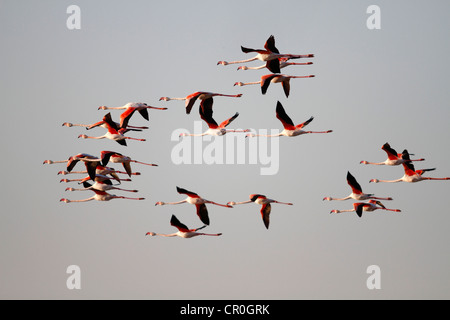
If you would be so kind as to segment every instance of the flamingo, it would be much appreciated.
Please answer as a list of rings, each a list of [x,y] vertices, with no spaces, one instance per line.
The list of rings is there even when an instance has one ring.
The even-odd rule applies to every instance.
[[[373,194],[369,194],[363,193],[362,189],[360,185],[351,173],[348,170],[347,175],[347,182],[351,188],[352,189],[352,193],[348,196],[344,198],[338,198],[326,197],[322,199],[325,200],[329,200],[327,201],[338,200],[344,200],[353,199],[358,201],[371,199],[380,200],[394,200],[390,197],[385,198],[377,197],[373,196]]]
[[[123,166],[126,172],[130,178],[133,173],[131,167],[131,163],[136,163],[151,166],[157,166],[159,165],[155,164],[146,163],[131,159],[131,158],[120,153],[112,151],[101,151],[101,158],[96,160],[100,160],[102,165],[105,166],[110,162],[115,163],[122,163]]]
[[[200,107],[204,108],[203,107],[204,104],[210,105],[212,108],[213,101],[213,97],[217,96],[230,97],[235,97],[237,98],[242,96],[242,94],[231,95],[227,94],[215,93],[211,92],[199,91],[191,94],[183,98],[162,97],[158,100],[170,101],[171,100],[185,100],[185,102],[186,114],[190,114],[192,108],[196,100],[199,99],[201,100]]]
[[[129,120],[136,110],[139,112],[145,120],[149,121],[148,109],[167,110],[167,108],[161,108],[157,107],[149,106],[145,103],[137,102],[131,102],[119,107],[112,107],[102,106],[98,107],[98,110],[121,110],[126,109],[120,116],[120,128],[126,128]]]
[[[283,57],[285,58],[278,58],[279,62],[279,65],[280,69],[284,68],[291,65],[310,65],[314,63],[312,62],[300,63],[288,62],[289,58]],[[240,66],[236,69],[239,70],[261,70],[259,69],[267,68],[267,64],[256,67]]]
[[[260,212],[261,212],[263,222],[267,230],[269,228],[270,218],[271,208],[271,204],[269,203],[275,203],[289,205],[293,205],[292,203],[288,203],[282,202],[267,198],[265,195],[257,194],[252,194],[249,196],[250,200],[242,202],[228,202],[227,204],[231,206],[242,204],[250,203],[253,202],[259,205],[262,205]]]
[[[198,134],[181,133],[180,136],[199,136],[210,135],[221,136],[229,132],[248,132],[248,129],[244,130],[237,130],[225,129],[232,121],[238,117],[239,113],[237,112],[230,118],[224,121],[219,125],[217,123],[212,116],[213,112],[211,104],[208,107],[204,106],[204,108],[199,108],[199,112],[201,117],[207,124],[209,128],[204,133]]]
[[[84,182],[85,181],[92,180],[91,177],[87,176],[85,178],[71,179],[64,178],[60,180],[60,183],[63,182],[67,183],[72,182],[77,182],[80,184]],[[127,178],[123,179],[122,178],[118,178],[118,180],[116,179],[120,184],[123,181],[132,181],[132,180]],[[109,180],[109,177],[97,174],[96,173],[95,179],[99,178],[100,177],[108,178]]]
[[[80,153],[70,157],[69,158],[68,160],[52,161],[54,160],[44,160],[43,164],[68,163],[67,164],[66,168],[67,172],[71,172],[72,170],[79,161],[83,161],[85,164],[88,173],[92,180],[93,178],[94,180],[96,172],[96,168],[99,163],[99,159],[91,155],[84,153]]]
[[[241,50],[245,53],[255,52],[258,54],[254,57],[249,59],[229,62],[225,61],[219,61],[216,65],[225,65],[243,63],[258,60],[266,62],[266,66],[271,72],[276,73],[280,73],[280,64],[278,59],[281,58],[295,59],[302,58],[311,58],[315,56],[312,54],[302,55],[284,54],[280,54],[278,50],[275,45],[275,40],[272,34],[266,41],[263,49],[254,49],[241,46]]]
[[[105,138],[113,140],[124,146],[127,146],[125,139],[127,139],[139,141],[146,141],[145,139],[141,139],[124,136],[123,134],[130,130],[123,128],[121,128],[117,127],[115,123],[112,121],[110,112],[103,117],[103,121],[107,124],[108,131],[105,135],[96,137],[90,136],[88,136],[84,134],[79,135],[78,138],[89,139],[103,139]]]
[[[276,116],[281,122],[283,124],[284,130],[277,134],[271,135],[263,135],[255,134],[251,133],[247,134],[247,137],[253,137],[257,136],[272,137],[283,136],[292,137],[304,134],[313,133],[329,133],[333,130],[321,131],[304,131],[303,128],[311,122],[315,117],[311,117],[306,121],[298,125],[294,125],[294,124],[290,117],[286,114],[285,110],[280,102],[278,100],[276,108]]]
[[[191,238],[193,237],[202,235],[207,236],[220,236],[223,234],[221,233],[213,234],[201,233],[197,232],[197,231],[206,227],[207,226],[203,226],[199,228],[194,229],[190,229],[185,225],[178,220],[175,215],[172,215],[170,222],[172,226],[176,227],[178,230],[178,232],[170,234],[160,234],[152,232],[147,232],[146,235],[153,236],[158,236],[171,237],[178,236],[182,238]]]
[[[416,170],[413,164],[409,160],[409,154],[407,150],[404,150],[402,154],[403,159],[408,160],[401,164],[404,166],[404,174],[401,178],[394,180],[388,180],[372,179],[368,182],[375,182],[373,183],[383,182],[390,183],[405,182],[412,183],[419,182],[425,180],[450,180],[450,177],[440,178],[425,177],[422,175],[426,172],[435,170],[436,168]]]
[[[85,127],[87,131],[88,130],[99,126],[108,129],[107,125],[104,120],[91,124],[76,124],[68,122],[65,122],[61,125],[64,126],[70,127],[74,126]],[[128,125],[126,128],[130,131],[141,131],[144,129],[149,129],[149,127],[143,126],[132,126]],[[118,127],[122,126],[118,122],[114,122],[117,127]]]
[[[361,161],[360,164],[382,165],[395,166],[402,164],[407,161],[422,161],[426,160],[422,158],[421,159],[409,160],[404,159],[400,156],[403,154],[399,154],[391,147],[390,147],[389,143],[386,142],[382,147],[381,149],[385,151],[387,153],[388,159],[387,159],[383,162],[376,163],[372,162],[365,161]]]
[[[176,202],[156,202],[154,206],[161,205],[174,205],[178,204],[187,203],[192,204],[196,206],[197,214],[200,219],[205,225],[209,225],[210,222],[207,209],[206,204],[212,204],[223,207],[232,208],[232,206],[228,205],[221,204],[205,199],[201,197],[196,193],[184,189],[177,186],[176,188],[178,193],[187,195],[186,199]]]
[[[114,199],[120,199],[139,200],[143,200],[146,198],[133,198],[121,196],[115,196],[117,195],[107,193],[107,192],[95,189],[90,189],[95,192],[95,195],[89,198],[77,200],[70,200],[65,198],[61,198],[60,201],[63,202],[67,203],[76,202],[85,202],[93,200],[102,201],[108,201]]]
[[[353,204],[353,209],[349,210],[333,210],[329,213],[334,213],[351,212],[355,211],[359,217],[363,217],[362,216],[363,211],[372,212],[379,209],[388,211],[397,212],[401,212],[401,210],[399,209],[388,209],[379,201],[373,200],[369,200],[368,203],[364,203],[360,202],[356,203]]]
[[[289,97],[290,89],[290,79],[295,78],[308,78],[315,77],[314,75],[302,76],[292,76],[284,74],[267,74],[262,76],[260,81],[254,82],[249,82],[245,83],[241,82],[237,82],[233,85],[236,86],[242,86],[256,84],[260,84],[261,86],[261,91],[263,95],[266,94],[268,88],[271,82],[274,83],[279,83],[281,82],[286,97]]]
[[[99,163],[96,167],[95,175],[110,175],[116,180],[120,181],[118,174],[127,174],[126,172],[115,170],[114,168],[110,167],[101,166]],[[70,171],[72,172],[64,171],[60,171],[56,174],[58,175],[79,174],[83,174],[88,172],[86,171]],[[133,172],[130,174],[135,175],[140,175],[140,172]]]
[[[138,192],[138,190],[136,190],[124,189],[113,186],[113,185],[110,179],[109,179],[105,176],[101,177],[97,176],[95,180],[94,179],[95,183],[92,185],[85,181],[82,182],[84,188],[80,189],[81,188],[75,188],[69,187],[64,190],[67,191],[76,191],[94,190],[104,191],[113,190],[118,190],[130,192]]]

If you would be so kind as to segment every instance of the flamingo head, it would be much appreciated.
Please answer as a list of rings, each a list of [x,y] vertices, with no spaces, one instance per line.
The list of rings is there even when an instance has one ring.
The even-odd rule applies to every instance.
[[[158,100],[161,101],[163,100],[164,101],[168,101],[172,100],[168,97],[162,97]]]
[[[380,181],[377,179],[372,179],[369,181],[369,183],[374,182],[372,183],[377,183]]]
[[[237,203],[232,201],[227,203],[228,206],[232,206],[236,204]]]
[[[219,65],[228,65],[228,62],[226,61],[220,61],[216,64]]]
[[[244,86],[244,83],[240,82],[236,82],[235,81],[234,86]]]
[[[333,213],[339,213],[339,210],[332,210],[331,209],[330,214]]]
[[[248,67],[246,66],[240,66],[236,69],[239,70],[248,70]]]
[[[360,164],[368,164],[368,162],[366,161],[361,161]]]
[[[325,197],[324,196],[323,201],[328,200],[326,201],[331,201],[331,197]]]
[[[150,236],[154,236],[157,234],[153,232],[148,232],[147,231],[146,236],[148,235]]]
[[[100,106],[99,105],[98,110],[106,110],[107,108],[107,106]]]
[[[157,202],[156,201],[155,206],[159,205],[163,205],[166,203],[162,202]]]
[[[65,198],[61,198],[60,201],[61,202],[69,203],[71,201]]]

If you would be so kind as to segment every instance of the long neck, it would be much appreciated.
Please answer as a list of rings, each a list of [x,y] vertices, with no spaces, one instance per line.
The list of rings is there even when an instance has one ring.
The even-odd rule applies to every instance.
[[[383,162],[375,163],[366,161],[362,161],[359,163],[363,164],[376,165],[384,165],[387,163]]]
[[[252,134],[254,133],[247,134],[247,137],[277,137],[282,135],[281,131],[280,133],[271,135],[257,134]]]
[[[66,163],[69,161],[67,160],[56,161],[50,160],[46,160],[42,163],[45,164],[49,164],[62,163]]]
[[[130,162],[138,163],[141,164],[151,166],[159,166],[156,164],[151,164],[138,161],[134,160],[130,160]]]
[[[344,198],[338,198],[328,197],[323,200],[334,201],[338,201],[347,200],[351,198],[351,196],[348,196]]]
[[[247,201],[241,202],[237,202],[233,203],[233,205],[237,205],[250,203],[253,201],[249,200]]]
[[[156,233],[153,235],[157,236],[170,237],[174,237],[178,235],[177,233],[167,234],[162,234]]]

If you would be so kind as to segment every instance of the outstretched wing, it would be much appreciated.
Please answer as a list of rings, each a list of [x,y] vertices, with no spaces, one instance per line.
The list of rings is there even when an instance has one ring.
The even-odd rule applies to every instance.
[[[314,118],[312,115],[309,119],[302,123],[295,126],[298,129],[300,129],[304,127],[310,123]]]
[[[273,35],[271,35],[267,40],[264,46],[265,49],[274,53],[275,53],[279,54],[279,50],[276,48],[275,44],[275,40]]]
[[[382,147],[382,151],[383,149],[387,154],[389,160],[397,160],[398,158],[398,156],[397,151],[390,147],[389,143],[386,142]]]
[[[197,214],[200,219],[205,225],[209,225],[210,222],[206,205],[204,203],[202,204],[196,204]]]
[[[129,120],[136,110],[136,108],[135,108],[129,107],[131,108],[127,108],[120,116],[120,128],[126,128],[128,125]]]
[[[189,228],[178,220],[178,218],[174,215],[172,215],[170,222],[171,225],[175,227],[180,231],[183,232],[189,232]]]
[[[354,203],[353,205],[356,212],[359,217],[362,217],[363,209],[366,204],[364,203]]]
[[[289,130],[295,130],[295,126],[293,122],[290,117],[286,114],[285,110],[280,102],[278,100],[276,108],[276,117],[282,122],[284,129]]]
[[[212,116],[213,113],[212,108],[204,108],[200,107],[199,110],[200,116],[207,124],[209,128],[214,129],[218,128],[219,126]]]
[[[347,181],[352,190],[352,192],[356,194],[360,194],[362,193],[362,189],[360,185],[356,180],[353,175],[349,172],[347,174]]]
[[[261,212],[260,210],[262,217],[263,221],[266,228],[267,230],[269,227],[270,219],[271,207],[270,203],[269,203],[262,205]]]
[[[280,63],[279,59],[273,59],[266,62],[266,68],[272,72],[275,73],[281,73],[280,64]]]
[[[237,112],[236,111],[235,115],[234,115],[230,118],[222,122],[219,126],[220,128],[224,128],[229,125],[232,121],[238,117],[239,113]]]
[[[198,98],[200,96],[201,92],[196,92],[187,96],[185,102],[186,114],[190,114],[190,113],[195,102]]]
[[[195,198],[199,198],[198,194],[195,193],[187,190],[183,188],[181,188],[177,186],[176,189],[177,187],[177,192],[181,194],[185,194],[189,196],[190,197]]]
[[[269,74],[267,75],[263,75],[261,78],[261,91],[263,95],[266,94],[267,91],[272,79],[279,74]]]

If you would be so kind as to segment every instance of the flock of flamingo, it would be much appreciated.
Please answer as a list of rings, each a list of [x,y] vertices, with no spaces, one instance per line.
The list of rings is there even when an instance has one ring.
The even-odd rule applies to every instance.
[[[61,198],[60,202],[85,202],[93,200],[104,201],[115,199],[145,200],[141,197],[137,198],[115,195],[107,192],[113,190],[135,193],[139,190],[118,188],[122,181],[131,181],[131,176],[141,174],[132,170],[132,165],[139,164],[150,166],[157,166],[156,164],[140,162],[118,152],[103,150],[98,157],[84,153],[80,153],[61,161],[44,160],[44,164],[65,163],[67,169],[58,172],[58,175],[79,174],[86,174],[85,178],[73,179],[61,179],[60,182],[77,182],[85,188],[67,187],[65,191],[93,191],[94,195],[88,198],[75,200]],[[219,61],[216,65],[240,64],[257,60],[265,62],[265,64],[257,67],[238,66],[238,70],[258,70],[266,68],[272,73],[263,75],[259,81],[245,83],[236,81],[235,86],[259,84],[263,95],[267,92],[270,83],[281,83],[285,96],[289,98],[291,78],[311,78],[315,75],[301,76],[293,76],[281,73],[280,69],[294,65],[311,65],[313,62],[297,63],[290,62],[291,59],[314,58],[313,54],[298,55],[294,54],[281,54],[275,45],[274,37],[270,36],[262,49],[254,49],[241,46],[242,53],[257,53],[253,58],[237,61]],[[187,203],[195,205],[197,216],[204,225],[191,230],[173,214],[170,220],[170,225],[178,229],[177,233],[165,234],[149,232],[145,235],[189,238],[201,235],[220,236],[222,233],[210,234],[197,231],[209,226],[210,220],[206,204],[210,204],[230,208],[236,205],[254,203],[261,206],[260,213],[265,228],[269,230],[271,208],[271,204],[293,205],[292,203],[282,202],[269,198],[261,194],[250,194],[249,200],[241,202],[231,202],[220,204],[206,199],[193,192],[176,186],[177,192],[188,197],[183,200],[175,202],[156,202],[155,206],[172,205]],[[128,123],[136,112],[149,122],[148,110],[164,110],[168,109],[150,106],[145,103],[131,102],[119,107],[100,106],[97,110],[123,110],[119,117],[119,122],[115,122],[110,112],[106,113],[100,121],[90,124],[76,124],[65,122],[61,125],[69,127],[83,127],[87,130],[100,127],[108,131],[102,136],[89,136],[81,133],[77,138],[88,139],[110,139],[123,146],[127,146],[127,140],[145,141],[145,139],[127,136],[129,132],[137,133],[149,128],[145,126],[133,126]],[[200,91],[181,98],[161,97],[158,101],[185,100],[185,114],[190,114],[195,102],[199,100],[199,112],[201,119],[208,125],[208,130],[200,134],[190,134],[184,133],[179,136],[210,135],[220,136],[230,132],[248,132],[249,130],[239,130],[225,129],[229,124],[238,117],[239,112],[218,124],[213,117],[213,98],[218,96],[238,98],[243,94],[226,94]],[[373,179],[369,182],[416,182],[424,180],[449,180],[450,178],[438,178],[424,177],[423,173],[434,169],[415,170],[412,162],[425,160],[421,159],[412,160],[406,149],[400,155],[386,143],[382,148],[388,155],[388,159],[380,163],[361,161],[362,164],[397,166],[403,165],[405,173],[403,177],[393,181]],[[366,202],[355,202],[352,210],[332,210],[331,213],[355,211],[360,218],[363,211],[383,210],[400,212],[400,209],[387,209],[379,200],[392,200],[392,197],[380,198],[363,192],[361,187],[349,171],[346,179],[352,190],[351,194],[344,198],[324,197],[324,201],[353,199],[357,201],[369,200]],[[291,137],[311,133],[331,133],[333,130],[317,131],[305,131],[304,129],[315,117],[296,125],[287,114],[282,104],[278,101],[274,112],[284,128],[278,135],[264,135],[268,137],[284,136]],[[73,171],[77,163],[84,163],[85,171]],[[117,170],[107,164],[122,164],[124,171]],[[253,133],[247,133],[247,137],[261,136]]]

